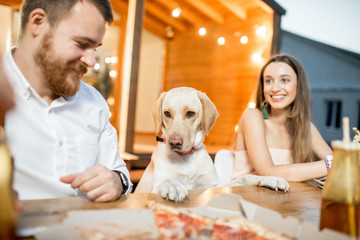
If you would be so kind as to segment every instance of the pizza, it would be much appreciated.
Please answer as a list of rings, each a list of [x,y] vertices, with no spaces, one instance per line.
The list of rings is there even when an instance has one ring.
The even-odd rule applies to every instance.
[[[153,210],[155,222],[158,228],[159,233],[162,239],[168,240],[179,239],[198,239],[203,233],[208,226],[210,226],[213,220],[210,218],[196,213],[189,210],[181,210],[161,204],[156,203],[151,206]]]
[[[157,203],[153,203],[151,207],[152,207],[156,224],[161,238],[166,240],[183,239],[201,239],[224,240],[268,240],[272,239],[281,240],[285,240],[292,239],[285,235],[272,230],[260,224],[243,218],[219,218],[213,219],[194,212],[189,210],[182,210],[172,207]]]
[[[216,218],[213,224],[212,236],[211,239],[216,240],[239,240],[237,239],[246,240],[267,240],[271,239],[282,240],[286,240],[291,239],[283,234],[279,233],[268,228],[262,225],[252,221],[242,218]]]

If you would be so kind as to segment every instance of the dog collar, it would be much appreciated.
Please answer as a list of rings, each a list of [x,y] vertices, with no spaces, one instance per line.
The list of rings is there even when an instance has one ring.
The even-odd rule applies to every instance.
[[[185,152],[175,151],[177,150],[173,151],[177,153],[180,155],[189,155],[199,150],[201,148],[193,148],[188,152],[184,153]],[[166,138],[164,137],[160,137],[156,136],[156,141],[164,143],[166,143]]]
[[[166,143],[166,139],[164,137],[160,137],[156,136],[156,141]]]
[[[199,148],[193,148],[188,152],[186,153],[178,151],[174,151],[180,155],[189,155],[199,150]]]

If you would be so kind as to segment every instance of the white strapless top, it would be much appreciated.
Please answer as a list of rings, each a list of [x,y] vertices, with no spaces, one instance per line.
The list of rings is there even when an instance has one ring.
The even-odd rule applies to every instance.
[[[232,179],[235,179],[241,176],[249,174],[256,174],[256,172],[251,163],[248,154],[246,150],[242,150],[244,151],[239,151],[235,152],[235,158]],[[291,150],[284,149],[270,148],[269,147],[269,151],[273,161],[274,165],[286,164],[290,164],[293,163],[292,155],[291,154]]]

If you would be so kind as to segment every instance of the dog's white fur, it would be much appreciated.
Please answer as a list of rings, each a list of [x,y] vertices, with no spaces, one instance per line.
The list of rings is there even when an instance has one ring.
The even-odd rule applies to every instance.
[[[174,201],[183,201],[186,197],[188,193],[187,189],[203,188],[207,188],[219,186],[250,185],[258,185],[288,191],[289,187],[288,183],[282,178],[251,175],[247,175],[228,183],[219,185],[219,181],[214,164],[203,144],[204,138],[210,131],[213,126],[218,115],[215,105],[211,101],[206,94],[192,88],[180,87],[161,94],[154,106],[153,114],[157,136],[162,131],[165,143],[159,142],[152,155],[150,164],[147,167],[135,191],[136,192],[160,192],[162,197]]]

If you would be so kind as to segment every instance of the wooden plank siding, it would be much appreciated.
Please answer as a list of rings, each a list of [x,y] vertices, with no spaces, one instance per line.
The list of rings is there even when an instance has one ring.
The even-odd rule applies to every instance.
[[[259,8],[259,10],[249,11],[247,21],[242,21],[232,15],[227,16],[224,20],[223,25],[212,24],[207,26],[207,33],[204,37],[197,34],[198,29],[194,28],[182,33],[178,33],[174,39],[167,41],[166,60],[165,66],[164,91],[167,91],[175,87],[186,86],[195,88],[207,94],[217,107],[219,113],[219,117],[212,130],[206,140],[206,145],[222,145],[227,146],[232,144],[234,140],[234,129],[243,111],[247,108],[250,101],[255,99],[258,75],[263,62],[255,63],[251,58],[252,54],[261,50],[264,61],[270,56],[272,43],[273,15]],[[268,33],[265,37],[260,37],[255,34],[256,26],[266,25]],[[248,35],[249,41],[247,44],[241,44],[239,40],[239,33]],[[226,44],[220,47],[217,43],[217,38],[222,35],[226,40]]]
[[[243,111],[247,108],[250,101],[254,101],[259,71],[264,62],[270,55],[279,52],[279,40],[281,16],[286,12],[273,0],[147,0],[143,0],[144,4],[143,27],[166,42],[165,59],[163,76],[162,90],[167,91],[174,87],[185,86],[193,87],[206,93],[215,104],[220,115],[206,140],[206,145],[225,146],[233,144],[235,126]],[[114,25],[120,28],[117,56],[119,60],[117,69],[119,73],[115,81],[114,94],[115,103],[111,110],[113,115],[111,122],[121,135],[120,124],[121,96],[124,89],[123,72],[128,71],[124,67],[124,60],[125,38],[128,34],[126,30],[129,0],[110,0],[115,12],[120,13],[121,18],[115,20]],[[130,112],[126,121],[131,123],[135,122],[136,95],[135,86],[137,79],[133,71],[132,83],[134,87],[130,95],[132,100],[126,105]],[[126,141],[126,150],[131,153],[135,131],[134,124],[129,124],[122,132],[129,136]],[[19,8],[22,0],[0,0],[0,3],[15,9]],[[260,37],[255,34],[256,28],[264,24],[267,28],[267,33],[265,37]],[[183,11],[178,19],[171,16],[171,11],[178,7]],[[254,62],[251,55],[260,51],[263,60],[259,62]],[[225,46],[219,46],[216,39],[222,35],[226,40]],[[208,33],[204,36],[198,36],[199,27],[206,27]],[[250,41],[244,45],[238,40],[244,33]],[[133,58],[134,64],[138,64],[139,59]],[[169,29],[174,35],[169,34]],[[140,44],[138,40],[135,44]]]

